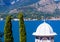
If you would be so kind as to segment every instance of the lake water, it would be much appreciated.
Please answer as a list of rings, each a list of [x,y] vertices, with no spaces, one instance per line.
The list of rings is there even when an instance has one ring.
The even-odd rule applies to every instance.
[[[35,42],[35,37],[31,34],[36,31],[38,25],[44,22],[42,20],[38,20],[36,21],[25,21],[25,25],[27,34],[27,42]],[[57,34],[59,35],[55,36],[54,42],[60,42],[60,20],[46,20],[47,23],[51,25],[55,33],[56,32]],[[12,21],[12,28],[13,32],[14,42],[19,42],[19,22],[17,21]],[[4,32],[4,27],[5,21],[0,21],[0,31],[3,32]],[[2,42],[4,42],[3,36],[2,38]]]

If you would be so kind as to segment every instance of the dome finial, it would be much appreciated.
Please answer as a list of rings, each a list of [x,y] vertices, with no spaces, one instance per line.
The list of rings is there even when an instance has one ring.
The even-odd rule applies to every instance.
[[[43,21],[45,22],[45,18]]]
[[[45,16],[41,16],[43,21],[45,22],[46,21]]]
[[[43,22],[46,22],[46,19],[43,19]]]

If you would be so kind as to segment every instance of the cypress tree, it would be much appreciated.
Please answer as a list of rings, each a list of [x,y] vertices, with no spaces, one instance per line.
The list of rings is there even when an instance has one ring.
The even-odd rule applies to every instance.
[[[4,42],[13,42],[12,30],[12,25],[11,20],[11,16],[10,15],[6,17],[5,25],[4,30]]]
[[[26,42],[26,32],[24,22],[23,18],[23,14],[21,13],[20,12],[18,16],[19,20],[19,26],[20,38],[20,42]]]

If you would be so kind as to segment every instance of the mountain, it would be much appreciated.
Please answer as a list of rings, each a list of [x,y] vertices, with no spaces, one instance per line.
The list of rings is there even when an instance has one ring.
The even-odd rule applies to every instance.
[[[38,11],[47,12],[52,12],[50,13],[54,12],[54,11],[59,5],[57,7],[57,2],[56,4],[54,0],[40,0],[40,1],[32,5],[31,6],[31,7],[35,7]],[[59,4],[59,3],[58,2],[58,4]]]
[[[22,11],[24,13],[24,18],[37,18],[40,19],[42,16],[45,16],[47,18],[48,17],[50,18],[50,17],[55,17],[55,16],[59,17],[60,16],[60,1],[56,1],[56,0],[9,0],[8,2],[7,0],[2,1],[4,3],[4,5],[0,5],[0,7],[1,9],[0,9],[0,14],[4,14],[5,13],[7,15],[7,14],[10,14],[13,15],[15,18],[18,12]],[[46,16],[45,15],[46,15]]]
[[[39,11],[52,13],[55,12],[56,9],[60,9],[60,1],[56,0],[41,0],[35,1],[31,0],[33,1],[31,2],[27,0],[26,1],[22,0],[24,1],[19,1],[12,5],[11,6],[10,8],[14,9],[12,10],[17,9],[18,11],[19,8],[25,10],[23,8],[31,7],[31,8],[36,10]],[[20,5],[20,3],[21,3],[21,4]]]
[[[0,4],[1,4],[0,7],[1,9],[0,10],[3,10],[1,11],[0,12],[7,12],[7,13],[12,10],[24,7],[24,8],[27,7],[32,7],[34,10],[34,8],[38,11],[46,12],[50,12],[53,13],[58,6],[58,9],[60,9],[60,2],[57,0],[8,0],[10,1],[6,0],[2,0]],[[4,10],[7,9],[6,11]],[[3,6],[3,4],[4,4],[4,5]],[[4,8],[4,6],[5,6],[5,7]]]
[[[39,0],[2,0],[2,1],[0,0],[0,7],[1,9],[0,9],[0,13],[2,13],[2,12],[7,12],[13,9],[16,9],[20,7],[27,6],[27,5],[30,5],[37,2],[37,1],[39,1]],[[7,9],[6,11],[4,10]],[[3,5],[3,3],[5,4]],[[1,11],[2,10],[2,11]]]

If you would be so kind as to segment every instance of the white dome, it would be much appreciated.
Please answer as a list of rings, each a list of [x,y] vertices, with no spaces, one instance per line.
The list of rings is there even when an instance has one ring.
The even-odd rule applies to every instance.
[[[48,23],[44,22],[38,26],[36,32],[33,33],[33,35],[38,36],[52,36],[57,35],[55,32],[54,33],[52,28]]]

